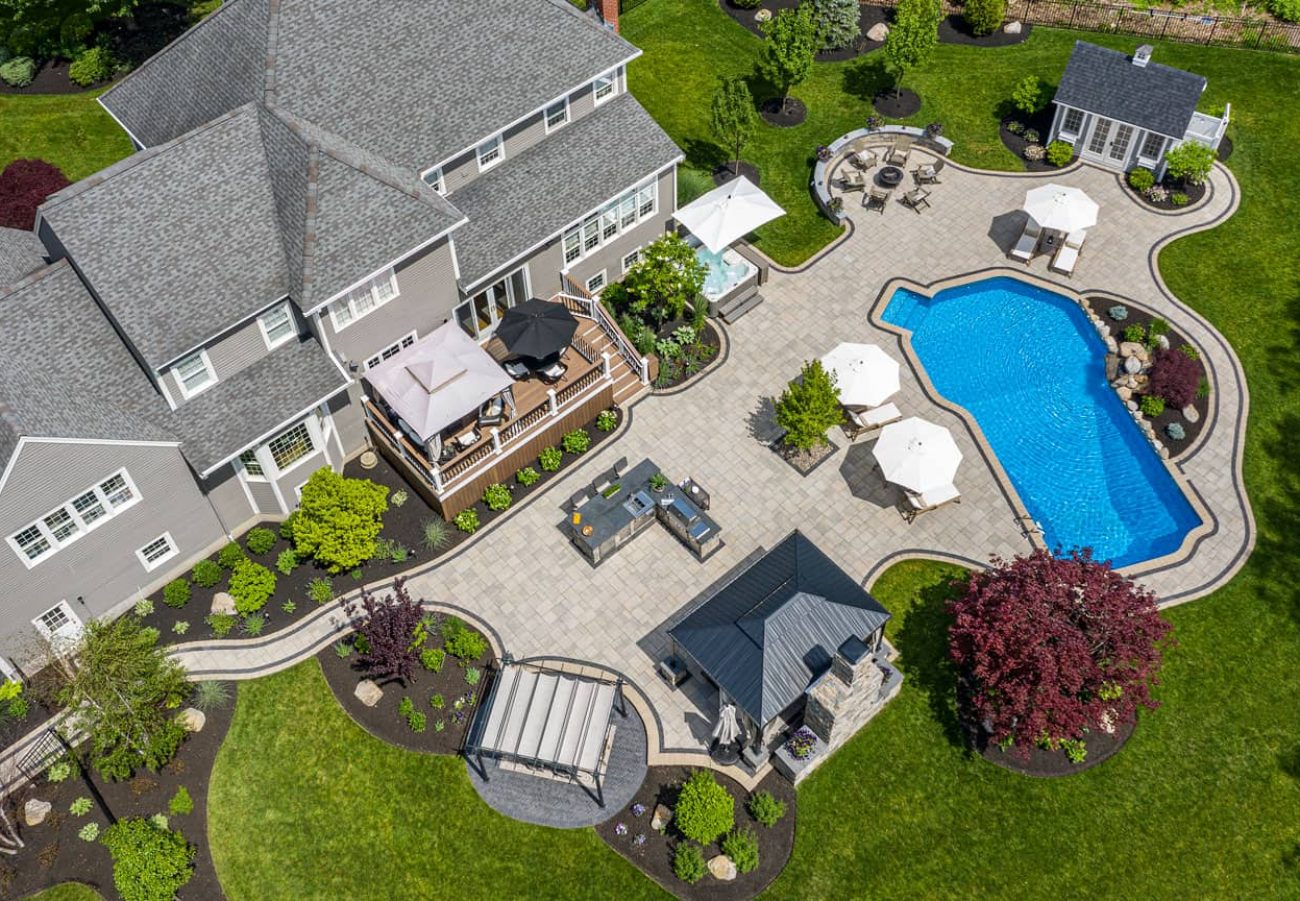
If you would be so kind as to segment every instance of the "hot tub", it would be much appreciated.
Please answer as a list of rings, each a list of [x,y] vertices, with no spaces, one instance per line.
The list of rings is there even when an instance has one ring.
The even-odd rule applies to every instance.
[[[717,316],[730,305],[737,303],[757,291],[758,268],[732,248],[726,248],[716,253],[709,250],[696,240],[691,238],[691,243],[695,248],[697,258],[708,270],[703,290],[708,302],[710,315]]]

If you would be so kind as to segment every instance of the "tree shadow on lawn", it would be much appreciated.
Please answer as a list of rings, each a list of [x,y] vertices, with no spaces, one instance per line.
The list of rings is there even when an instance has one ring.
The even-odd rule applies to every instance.
[[[711,173],[730,161],[724,149],[715,143],[697,138],[689,138],[683,148],[689,164],[706,172]]]
[[[895,78],[888,71],[883,60],[875,57],[869,57],[845,69],[843,73],[842,90],[846,93],[869,103],[880,94],[895,87]]]
[[[948,630],[952,620],[946,608],[948,602],[959,594],[961,588],[954,588],[946,575],[939,581],[920,589],[915,603],[907,612],[894,642],[900,653],[898,664],[904,675],[926,693],[931,712],[942,728],[946,738],[953,745],[970,751],[963,732],[957,709],[957,674],[948,657]]]

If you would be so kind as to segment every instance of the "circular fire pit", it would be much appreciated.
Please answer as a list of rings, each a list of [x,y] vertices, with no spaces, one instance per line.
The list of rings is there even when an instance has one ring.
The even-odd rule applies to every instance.
[[[900,167],[894,166],[885,166],[880,171],[877,177],[880,185],[884,187],[894,188],[901,184],[904,178],[905,173]]]

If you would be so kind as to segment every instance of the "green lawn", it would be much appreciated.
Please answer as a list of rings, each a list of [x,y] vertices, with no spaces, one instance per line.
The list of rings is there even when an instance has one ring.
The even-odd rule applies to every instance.
[[[127,156],[133,149],[125,133],[95,100],[97,93],[72,95],[0,95],[0,170],[13,159],[34,157],[48,161],[60,167],[71,181],[77,181]]]
[[[365,733],[342,711],[313,659],[287,671],[239,686],[237,713],[213,769],[208,833],[221,883],[230,901],[289,899],[349,899],[353,901],[441,897],[451,899],[664,897],[659,889],[603,843],[593,830],[555,830],[531,826],[500,816],[485,806],[473,790],[462,759],[421,755],[393,747]]]

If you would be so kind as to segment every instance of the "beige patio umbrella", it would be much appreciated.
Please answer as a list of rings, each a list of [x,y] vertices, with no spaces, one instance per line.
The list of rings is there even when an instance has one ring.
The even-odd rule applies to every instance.
[[[876,345],[844,342],[820,359],[824,368],[835,375],[841,403],[850,407],[877,407],[900,390],[899,364]]]
[[[1078,188],[1050,183],[1027,191],[1023,209],[1041,228],[1069,233],[1093,227],[1096,223],[1099,207],[1085,192]]]
[[[917,493],[921,493],[952,484],[962,455],[948,429],[916,417],[910,417],[884,427],[872,452],[887,480]]]

